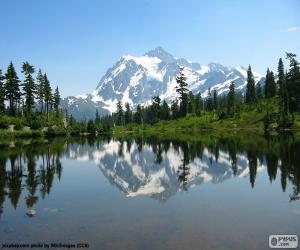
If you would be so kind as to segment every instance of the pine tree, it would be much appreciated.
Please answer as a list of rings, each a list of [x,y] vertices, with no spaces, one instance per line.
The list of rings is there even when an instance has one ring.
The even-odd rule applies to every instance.
[[[247,71],[247,80],[246,93],[246,97],[245,102],[248,104],[252,104],[256,102],[256,98],[255,83],[254,77],[251,68],[250,64]]]
[[[268,67],[266,74],[265,80],[264,93],[264,94],[266,98],[269,98],[269,86],[270,78],[269,80],[270,76],[270,72]]]
[[[265,84],[265,96],[266,98],[270,98],[274,97],[277,93],[277,86],[275,80],[274,73],[268,69],[267,70]]]
[[[187,88],[188,84],[186,82],[186,78],[183,72],[184,67],[179,66],[179,74],[176,78],[177,85],[176,88],[176,92],[180,95],[179,100],[180,98],[180,116],[184,117],[186,115],[187,111],[187,94],[188,90]]]
[[[193,91],[189,91],[188,98],[188,113],[195,113],[195,98],[192,92]]]
[[[289,60],[290,64],[290,68],[288,72],[286,77],[287,79],[287,87],[289,99],[289,107],[290,111],[300,111],[300,69],[298,61],[296,59],[296,54],[290,53],[286,53],[287,59]]]
[[[195,97],[195,111],[196,115],[199,115],[197,116],[201,115],[201,113],[203,110],[203,100],[201,96],[201,93],[198,93]]]
[[[5,111],[5,93],[4,84],[3,80],[6,78],[2,75],[2,71],[0,69],[0,113],[4,113]]]
[[[288,116],[289,110],[289,104],[287,88],[286,83],[286,76],[284,72],[284,66],[281,58],[280,57],[278,64],[278,79],[277,83],[279,87],[280,103],[279,107],[280,109],[281,118],[284,120]]]
[[[94,122],[92,119],[90,119],[87,124],[87,132],[93,134],[97,133],[96,132],[96,130]]]
[[[160,106],[161,100],[159,96],[155,96],[151,99],[153,99],[153,102],[151,106],[152,114],[152,123],[157,123],[160,119]]]
[[[263,98],[263,94],[260,82],[259,81],[256,85],[256,93],[257,99],[262,99]]]
[[[278,64],[278,79],[277,84],[279,88],[279,95],[282,95],[282,89],[285,82],[284,66],[283,63],[282,59],[280,57]]]
[[[144,121],[144,116],[142,108],[140,104],[138,104],[137,107],[137,109],[134,115],[134,119],[135,123],[143,125]]]
[[[5,75],[6,82],[5,85],[5,96],[9,103],[9,112],[11,115],[15,115],[17,114],[20,103],[21,93],[20,94],[19,82],[20,82],[12,62],[11,61],[8,67],[7,72]]]
[[[170,109],[166,101],[164,99],[162,106],[161,105],[160,119],[165,120],[169,120],[170,118]]]
[[[217,93],[216,89],[214,89],[213,94],[213,109],[216,110],[218,109],[218,100]]]
[[[37,87],[36,85],[37,92],[37,96],[38,102],[40,106],[40,112],[43,113],[44,111],[44,84],[45,86],[44,81],[44,76],[40,68],[37,74]]]
[[[128,124],[132,122],[132,112],[130,106],[129,102],[128,104],[127,102],[125,105],[125,113],[124,117],[125,121],[125,124]]]
[[[24,110],[25,108],[25,113],[27,116],[31,114],[35,103],[35,92],[36,92],[34,80],[32,76],[32,75],[35,71],[34,67],[27,62],[24,62],[22,66],[22,73],[26,74],[25,75],[25,79],[23,84],[23,88],[25,99],[25,105]]]
[[[230,85],[228,94],[227,95],[227,115],[233,117],[235,113],[236,98],[235,93],[235,85],[233,81]]]
[[[121,101],[118,101],[117,105],[116,120],[116,125],[118,125],[119,126],[124,124],[124,116],[123,107]]]
[[[101,122],[100,116],[98,110],[99,109],[96,109],[95,118],[95,123],[96,127],[99,127]]]
[[[206,109],[209,113],[210,112],[212,111],[214,107],[212,106],[214,106],[212,97],[211,93],[211,89],[209,87],[208,92],[208,96],[206,100]]]
[[[54,93],[53,98],[54,109],[57,115],[59,114],[59,108],[61,100],[60,92],[59,91],[58,86],[57,86]]]
[[[48,120],[49,118],[49,110],[52,100],[52,90],[50,84],[50,83],[46,74],[44,74],[44,83],[43,81],[44,87],[43,94],[44,96],[45,106],[47,117]]]
[[[180,116],[179,111],[179,109],[178,100],[176,99],[172,102],[171,107],[171,111],[172,119],[176,119]]]

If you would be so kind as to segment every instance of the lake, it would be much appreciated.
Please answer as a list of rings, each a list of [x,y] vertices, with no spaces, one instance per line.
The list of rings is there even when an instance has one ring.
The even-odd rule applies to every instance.
[[[265,137],[254,134],[214,134],[166,137],[148,137],[130,136],[119,138],[76,138],[20,139],[0,142],[0,244],[58,244],[56,249],[67,249],[78,243],[88,244],[89,249],[263,249],[268,249],[269,234],[300,234],[300,201],[292,198],[297,196],[300,190],[300,137],[290,135]],[[28,217],[25,213],[32,208],[37,211],[36,217]]]

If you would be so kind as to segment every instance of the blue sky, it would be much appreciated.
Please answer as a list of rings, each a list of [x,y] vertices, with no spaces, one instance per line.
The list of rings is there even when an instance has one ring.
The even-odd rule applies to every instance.
[[[204,64],[211,62],[218,62],[228,66],[235,66],[242,65],[246,67],[250,64],[255,71],[264,74],[267,67],[276,69],[278,58],[284,56],[286,51],[295,52],[300,59],[300,0],[258,0],[254,1],[230,0],[208,1],[192,0],[112,0],[108,1],[94,0],[51,0],[46,1],[36,0],[0,0],[0,7],[0,67],[4,72],[11,59],[18,69],[25,60],[46,71],[53,86],[59,85],[63,96],[80,94],[90,92],[95,88],[103,74],[124,54],[141,55],[153,48],[160,46],[175,56],[182,57]]]

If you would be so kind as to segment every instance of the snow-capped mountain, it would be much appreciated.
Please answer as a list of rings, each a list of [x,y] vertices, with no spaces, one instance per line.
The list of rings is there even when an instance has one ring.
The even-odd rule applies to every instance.
[[[181,148],[169,142],[167,150],[159,150],[160,145],[156,144],[147,143],[143,145],[137,142],[133,141],[129,143],[115,140],[100,143],[97,148],[93,146],[74,144],[70,145],[66,153],[66,158],[87,161],[94,161],[98,166],[104,176],[108,179],[111,184],[117,188],[128,197],[145,196],[164,202],[177,193],[183,190],[183,184],[178,177],[181,174],[184,156],[183,148],[188,146],[183,144]],[[228,152],[221,150],[218,151],[217,159],[215,153],[207,148],[203,148],[203,152],[185,165],[186,170],[186,190],[209,182],[217,184],[236,177],[242,178],[249,178],[249,161],[246,154],[238,153],[236,156],[236,176],[234,174],[232,166],[233,162]],[[266,167],[263,162],[259,161],[257,171],[261,171]]]
[[[162,47],[158,47],[142,56],[125,55],[111,68],[107,70],[106,74],[102,77],[97,87],[92,93],[78,96],[65,98],[62,103],[63,108],[67,108],[71,114],[78,118],[94,116],[96,107],[101,114],[110,113],[116,111],[116,104],[119,100],[123,103],[128,102],[133,108],[138,104],[148,105],[151,101],[153,96],[158,95],[164,100],[170,102],[177,97],[175,89],[176,83],[176,77],[179,72],[178,65],[183,66],[189,88],[193,93],[197,93],[201,92],[204,99],[208,94],[208,88],[216,89],[218,94],[224,94],[228,92],[230,83],[234,80],[237,91],[245,91],[247,73],[245,68],[241,67],[227,67],[217,63],[213,63],[203,66],[198,63],[189,61],[182,58],[176,58],[172,55],[161,48]],[[261,78],[260,74],[254,72],[255,80],[259,81]]]

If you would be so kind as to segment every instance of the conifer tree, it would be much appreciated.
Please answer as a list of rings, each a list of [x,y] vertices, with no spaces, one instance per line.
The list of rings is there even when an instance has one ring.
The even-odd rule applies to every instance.
[[[4,84],[3,80],[6,78],[2,75],[2,71],[0,69],[0,113],[4,113],[5,111],[5,93]]]
[[[100,125],[101,121],[100,116],[98,110],[99,109],[96,109],[95,118],[95,125],[98,127]]]
[[[125,113],[124,117],[125,121],[125,124],[128,124],[132,122],[132,112],[130,106],[130,104],[129,103],[125,103]]]
[[[279,106],[281,115],[281,118],[284,120],[287,116],[289,112],[289,104],[287,88],[286,83],[286,77],[284,71],[284,66],[281,58],[280,57],[278,64],[278,79],[277,83],[279,88],[280,104]]]
[[[54,109],[57,115],[59,114],[59,107],[61,100],[60,92],[59,91],[58,86],[57,86],[54,93],[53,98]]]
[[[184,67],[179,66],[179,74],[176,78],[177,85],[176,87],[176,91],[179,95],[180,103],[180,116],[184,117],[186,115],[187,111],[187,94],[188,90],[187,88],[188,84],[186,82],[186,78],[183,72]]]
[[[172,102],[171,107],[171,111],[172,119],[176,119],[180,116],[179,111],[179,109],[178,100],[176,99]]]
[[[12,62],[11,61],[8,67],[7,72],[5,75],[6,82],[5,85],[5,96],[9,103],[9,114],[14,115],[16,115],[18,111],[18,108],[20,104],[20,99],[21,97],[19,85],[19,79],[15,70]]]
[[[52,100],[52,90],[50,84],[50,83],[46,74],[44,74],[44,80],[43,78],[44,83],[43,81],[44,86],[43,95],[44,95],[45,107],[48,120],[49,118],[49,110]]]
[[[235,85],[233,81],[230,85],[228,94],[227,95],[227,115],[233,117],[235,113],[236,98],[235,93]]]
[[[211,93],[211,89],[209,87],[208,92],[208,96],[206,100],[206,109],[209,113],[210,112],[212,111],[214,107],[213,108],[213,104],[214,106],[212,97]]]
[[[283,63],[282,58],[280,58],[278,64],[277,73],[278,71],[278,79],[277,83],[279,90],[279,95],[281,95],[283,85],[285,81],[284,67]]]
[[[165,120],[169,120],[170,118],[170,110],[169,106],[165,100],[164,99],[162,106],[161,105],[160,119]]]
[[[25,105],[24,110],[25,108],[25,113],[27,116],[31,114],[35,103],[35,92],[36,92],[34,80],[32,76],[32,75],[35,71],[34,67],[27,62],[24,62],[22,66],[22,73],[26,74],[25,75],[25,79],[23,84],[23,88],[25,99]]]
[[[203,100],[201,96],[201,93],[198,93],[195,97],[195,111],[196,115],[199,115],[197,116],[201,115],[201,113],[203,110]]]
[[[153,102],[151,106],[152,114],[152,123],[157,123],[160,119],[160,106],[161,100],[159,96],[155,96],[151,99],[153,99]]]
[[[116,125],[118,125],[119,126],[124,124],[124,114],[123,107],[121,101],[118,101],[117,105],[116,120]]]
[[[218,100],[217,93],[216,89],[214,89],[213,94],[213,109],[216,110],[218,109]]]
[[[37,96],[38,102],[40,106],[40,112],[43,113],[44,111],[44,84],[45,86],[44,81],[44,76],[41,70],[42,69],[39,69],[37,75],[37,87],[36,85],[37,92]]]
[[[139,104],[138,103],[136,113],[134,115],[134,119],[135,123],[143,125],[144,119],[143,111],[141,105]]]
[[[268,69],[267,70],[265,84],[265,96],[266,98],[270,98],[274,97],[277,93],[277,86],[275,80],[274,73]]]
[[[263,94],[260,82],[259,81],[256,85],[256,93],[257,99],[262,99],[263,98]]]
[[[286,77],[287,79],[287,87],[289,99],[289,107],[290,111],[300,111],[300,69],[298,61],[296,59],[296,54],[290,53],[286,53],[286,56],[290,63],[290,68],[288,72]]]
[[[192,92],[193,91],[189,91],[188,96],[188,113],[195,113],[195,98]]]
[[[247,71],[247,80],[246,91],[246,95],[245,102],[248,104],[252,104],[256,102],[256,98],[255,83],[254,77],[251,68],[250,64]]]

